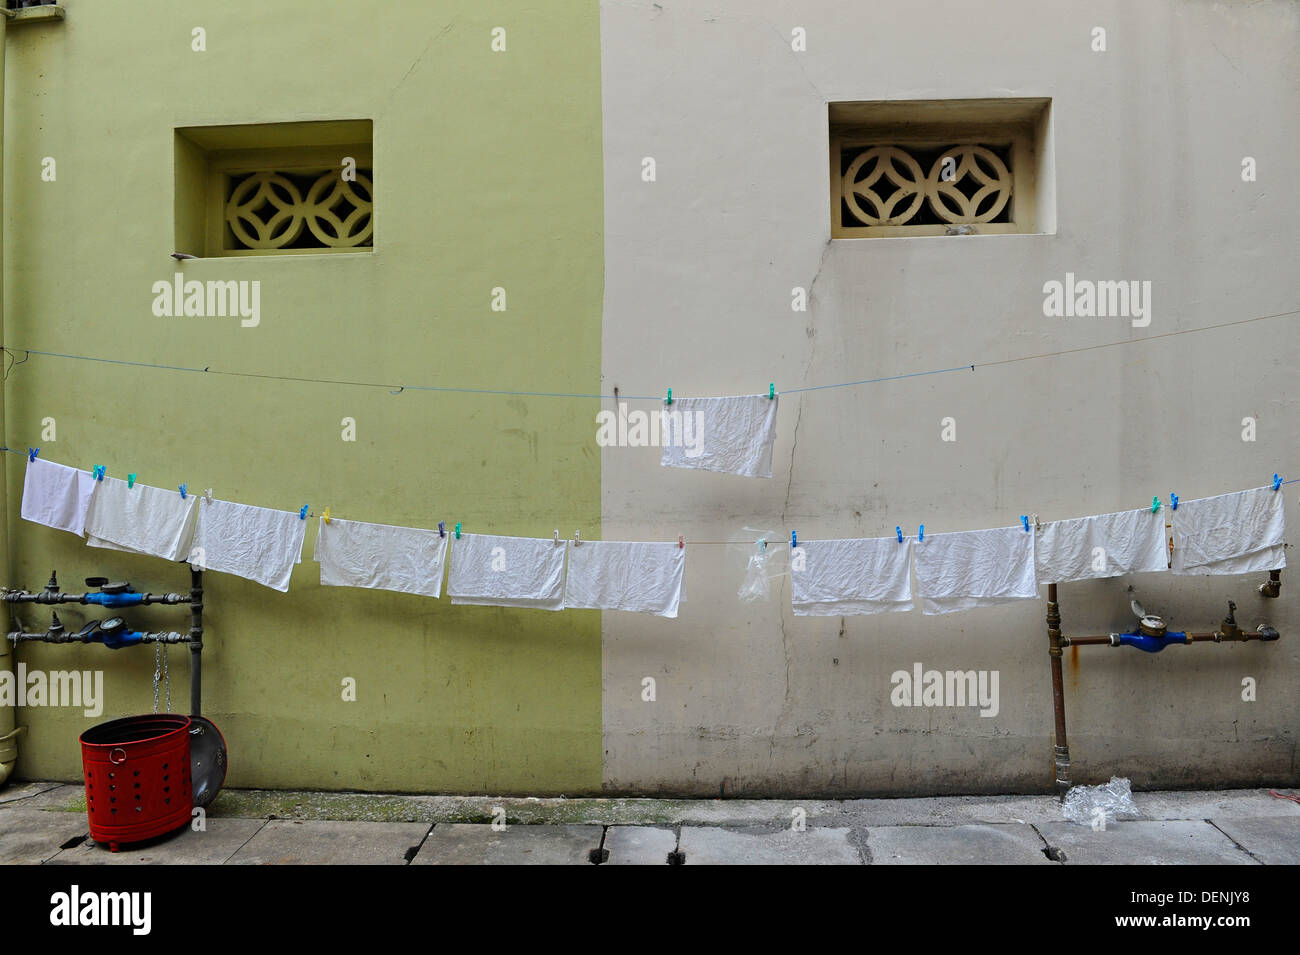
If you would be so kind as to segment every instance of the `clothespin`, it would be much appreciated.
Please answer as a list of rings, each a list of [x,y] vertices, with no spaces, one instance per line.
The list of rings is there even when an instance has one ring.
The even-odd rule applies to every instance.
[[[1273,490],[1278,490],[1282,483],[1282,479],[1276,472],[1273,476]]]
[[[774,383],[769,383],[769,400],[774,400],[775,396]]]
[[[438,521],[438,530],[440,538],[446,537],[445,525],[445,521]]]
[[[554,542],[557,546],[560,542],[558,534],[558,529],[554,529]]]
[[[128,473],[128,489],[133,488],[137,475],[134,473]]]
[[[301,507],[299,514],[301,520],[305,520],[307,515],[309,505],[306,504]]]
[[[102,481],[106,472],[106,466],[100,465],[94,465],[92,469],[92,480]]]
[[[1028,515],[1021,515],[1020,517],[1024,531],[1027,533],[1030,531],[1029,524]]]
[[[575,530],[574,545],[575,547],[581,545],[580,530]]]
[[[679,535],[678,545],[680,549],[684,549],[684,535]],[[765,547],[765,542],[764,545]]]
[[[187,499],[187,483],[181,483],[178,488],[183,501]]]
[[[1034,513],[1033,518],[1035,529],[1041,531],[1041,524],[1038,515]]]
[[[918,542],[924,542],[924,524],[919,525]]]
[[[29,462],[34,461],[40,452],[40,448],[29,448]]]
[[[330,507],[327,506],[324,510],[322,516],[325,523],[328,524],[330,523],[331,515]]]
[[[1171,491],[1171,502],[1170,500],[1171,509],[1176,511],[1178,508],[1179,499],[1177,494]]]
[[[461,539],[461,533],[462,523],[458,521],[454,529],[456,539]]]
[[[1158,496],[1153,496],[1152,507],[1152,513],[1156,513],[1159,509],[1161,505]]]
[[[671,405],[673,401],[672,394],[672,390],[670,386],[667,390],[666,405]]]
[[[798,544],[796,531],[791,531],[791,545],[792,549],[797,548]]]
[[[209,488],[204,491],[204,498],[207,504],[212,504],[212,497],[213,489]]]
[[[903,537],[901,531],[901,527],[896,525],[896,533],[898,542],[901,543],[903,542]]]

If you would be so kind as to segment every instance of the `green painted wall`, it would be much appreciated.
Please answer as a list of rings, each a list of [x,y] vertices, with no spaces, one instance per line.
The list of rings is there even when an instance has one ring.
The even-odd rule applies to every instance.
[[[285,376],[545,391],[599,391],[603,247],[598,6],[593,2],[391,0],[364,4],[291,0],[180,4],[161,0],[70,1],[65,23],[13,26],[8,37],[4,184],[6,345],[21,348]],[[318,587],[314,521],[288,595],[225,575],[208,573],[203,707],[228,738],[231,786],[470,792],[599,792],[601,781],[600,615],[593,612],[506,611],[375,591]],[[7,377],[7,442],[82,468],[97,463],[155,486],[213,487],[217,497],[285,509],[329,507],[340,518],[428,527],[443,519],[477,532],[549,537],[554,527],[600,536],[600,471],[590,402],[318,385],[144,369],[33,356]],[[182,126],[372,118],[376,177],[376,247],[373,253],[204,259],[184,263],[186,279],[261,280],[261,326],[247,329],[230,318],[154,318],[151,285],[174,274],[174,128]],[[87,547],[75,537],[18,519],[24,460],[8,454],[13,585],[38,589],[55,567],[67,591],[93,573],[128,578],[141,590],[183,590],[187,567]],[[18,659],[44,669],[104,667],[107,718],[151,710],[152,651],[24,645]],[[76,710],[25,708],[19,777],[78,779],[78,734],[96,721]],[[161,609],[133,616],[153,628],[183,629],[186,612]],[[188,706],[186,653],[170,656],[177,710]],[[508,289],[508,311],[489,310],[492,287]],[[491,52],[490,30],[507,29],[507,52]],[[358,441],[341,441],[341,418],[356,418]],[[341,701],[341,680],[357,679],[358,702]],[[32,628],[48,625],[46,609],[18,614]],[[40,181],[44,156],[57,159],[57,181]],[[207,52],[191,51],[192,28],[205,28]],[[57,441],[39,438],[44,417],[57,420]],[[70,628],[86,618],[71,606],[60,614]]]

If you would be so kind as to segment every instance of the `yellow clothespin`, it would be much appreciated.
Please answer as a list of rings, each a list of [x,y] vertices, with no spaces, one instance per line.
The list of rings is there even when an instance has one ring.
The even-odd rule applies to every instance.
[[[331,512],[329,507],[326,507],[322,515],[324,520],[326,524],[329,524],[331,519]]]

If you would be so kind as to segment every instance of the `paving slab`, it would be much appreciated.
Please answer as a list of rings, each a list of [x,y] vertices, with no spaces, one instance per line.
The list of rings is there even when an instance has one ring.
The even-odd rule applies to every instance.
[[[206,831],[195,832],[190,826],[157,839],[125,847],[115,853],[106,846],[88,839],[80,845],[63,850],[48,861],[53,865],[146,865],[169,864],[192,865],[219,865],[229,861],[241,847],[268,823],[264,819],[206,818]]]
[[[1262,863],[1270,865],[1300,865],[1300,816],[1267,818],[1262,817],[1233,819],[1215,818],[1210,821]]]
[[[1219,816],[1244,817],[1300,817],[1300,805],[1292,801],[1271,796],[1266,789],[1210,792],[1139,792],[1133,794],[1134,802],[1145,819],[1174,819],[1205,820]]]
[[[679,849],[684,855],[683,864],[798,865],[860,865],[864,860],[853,842],[854,831],[846,828],[809,828],[803,832],[785,828],[775,830],[733,829],[717,827],[682,826]]]
[[[56,788],[62,784],[55,782],[11,782],[0,791],[0,805],[18,800],[25,799]]]
[[[21,802],[0,803],[0,808],[10,805],[15,806],[20,805],[25,808],[53,809],[79,812],[84,818],[86,814],[85,798],[86,794],[84,784],[74,784],[54,783],[45,785],[35,784],[32,793],[21,797]]]
[[[418,846],[431,827],[425,823],[343,822],[278,820],[271,820],[231,857],[227,864],[262,865],[301,864],[306,865],[353,864],[365,865],[386,864],[402,865],[407,862],[406,853]]]
[[[76,814],[13,806],[0,809],[0,864],[39,864],[59,853],[63,844],[76,837],[88,835],[88,820],[86,814]]]
[[[918,826],[872,827],[867,830],[867,847],[872,865],[899,865],[988,864],[997,865],[1055,865],[1043,852],[1046,844],[1030,825],[1002,824],[969,824],[953,826]]]
[[[604,848],[609,854],[604,865],[668,865],[668,855],[676,850],[677,842],[676,832],[668,828],[643,826],[612,826],[606,830]]]
[[[1237,848],[1229,838],[1207,822],[1190,820],[1165,820],[1161,821],[1117,821],[1099,831],[1067,821],[1036,826],[1049,844],[1064,851],[1066,864],[1175,865],[1187,864],[1206,865],[1256,864],[1248,854]]]
[[[418,865],[553,865],[557,864],[592,865],[591,851],[600,848],[603,827],[598,825],[511,825],[497,831],[489,824],[440,824],[435,826],[411,864]]]

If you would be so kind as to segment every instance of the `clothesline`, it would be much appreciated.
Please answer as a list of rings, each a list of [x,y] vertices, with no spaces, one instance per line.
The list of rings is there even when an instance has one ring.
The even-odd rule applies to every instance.
[[[425,385],[404,385],[396,383],[276,375],[215,369],[210,366],[198,367],[181,366],[62,353],[33,349],[0,346],[7,353],[23,352],[27,356],[21,360],[14,359],[5,371],[5,378],[12,368],[26,362],[32,355],[153,369],[279,381],[388,389],[393,394],[411,391],[476,394],[523,397],[572,398],[602,400],[664,401],[664,395],[636,395],[473,388]],[[792,394],[865,385],[909,378],[945,374],[1055,357],[1225,328],[1261,321],[1300,315],[1300,308],[1286,311],[1199,327],[1024,356],[963,364],[957,366],[821,385],[784,389],[780,394]]]
[[[1021,514],[1019,525],[907,537],[837,538],[799,542],[796,530],[790,535],[791,602],[796,616],[852,615],[913,610],[918,597],[925,614],[941,614],[1036,598],[1041,584],[1167,571],[1177,575],[1236,574],[1287,567],[1282,479],[1275,474],[1270,485],[1184,502],[1171,493],[1169,525],[1157,496],[1151,506],[1040,524]],[[577,609],[621,610],[675,618],[684,594],[685,541],[619,541],[524,537],[448,531],[331,519],[328,507],[320,519],[312,559],[319,565],[320,585],[388,590],[440,599],[444,575],[451,603],[550,610]],[[283,511],[160,488],[107,476],[98,464],[90,472],[41,458],[30,449],[20,512],[24,519],[83,537],[88,545],[189,563],[200,569],[230,573],[285,593],[306,545],[306,511]],[[760,537],[737,596],[746,600],[768,595],[767,550]],[[745,539],[712,542],[749,545]]]

